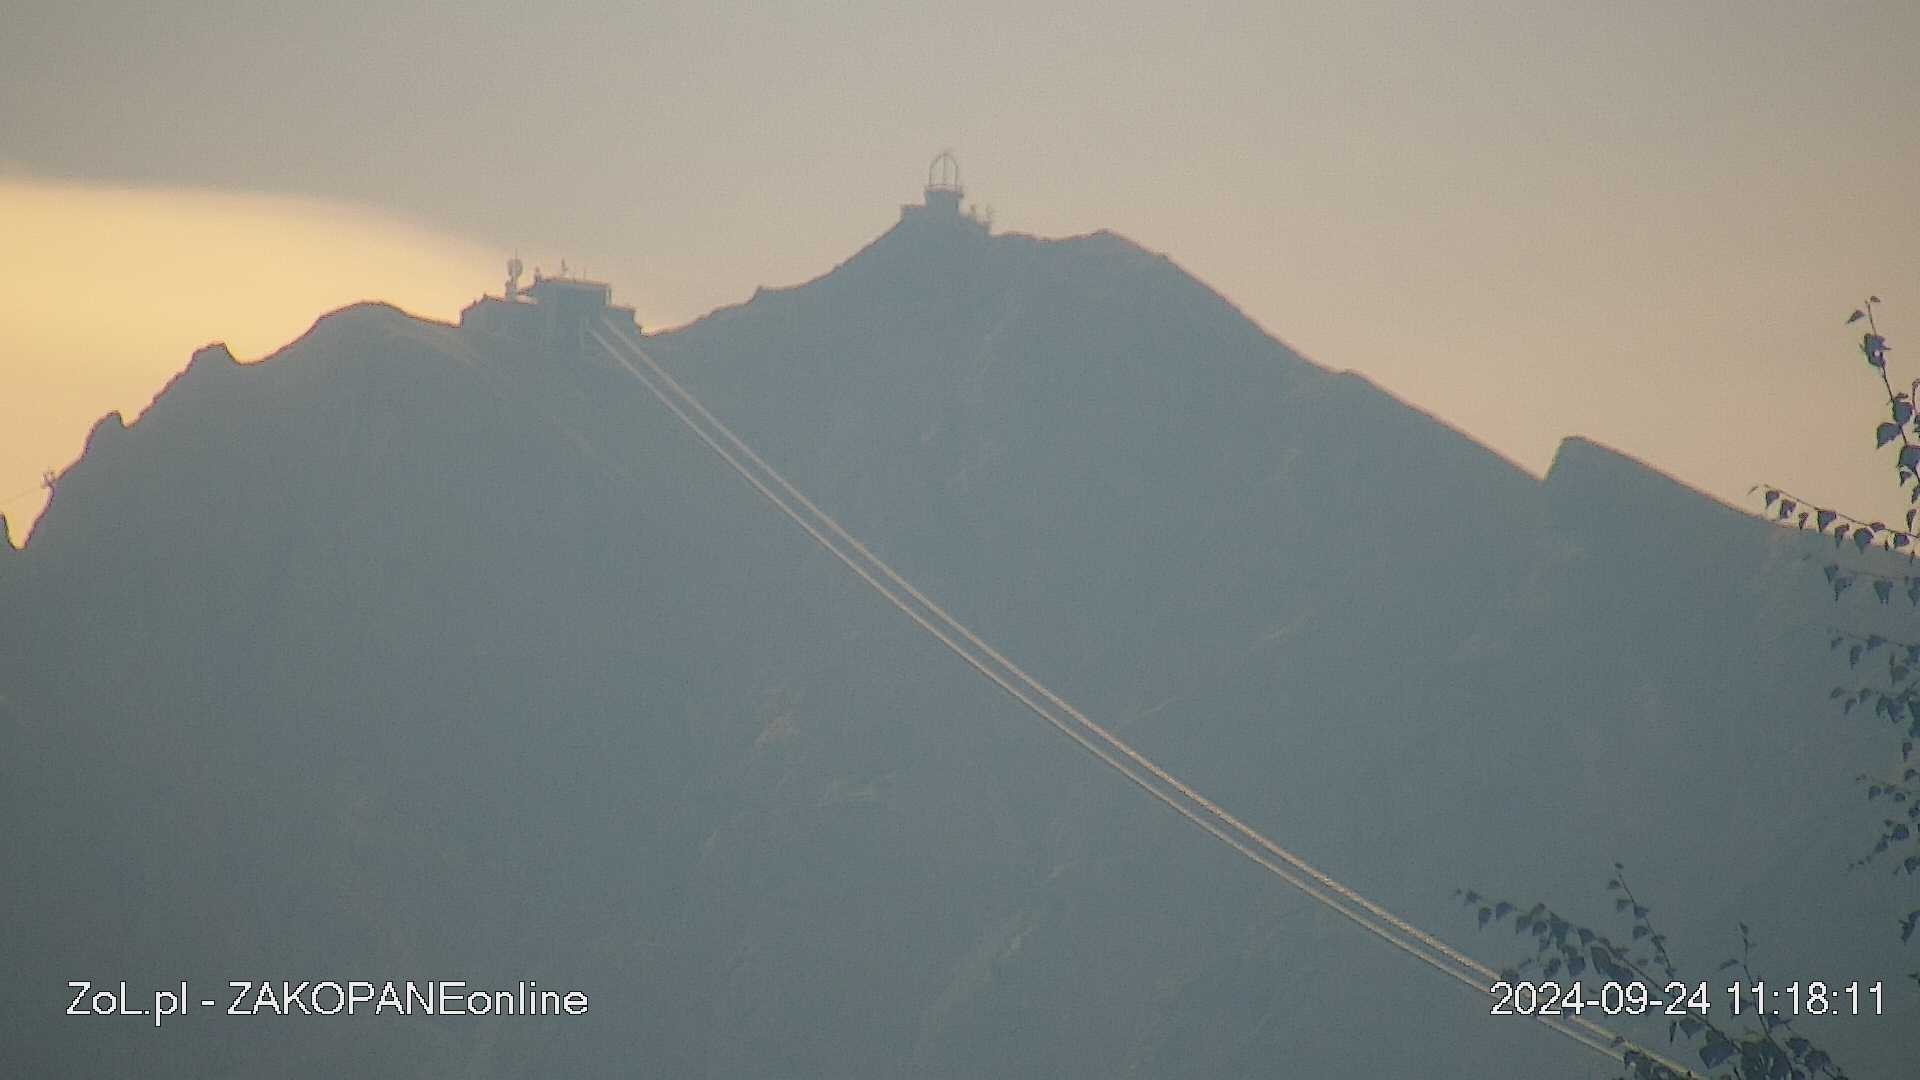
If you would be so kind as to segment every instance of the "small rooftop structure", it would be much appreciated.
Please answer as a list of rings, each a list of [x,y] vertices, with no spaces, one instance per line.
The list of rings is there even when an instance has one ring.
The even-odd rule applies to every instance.
[[[520,286],[521,263],[517,256],[510,260],[502,296],[483,296],[461,311],[460,326],[464,329],[503,336],[576,354],[584,348],[587,329],[601,317],[632,324],[637,334],[640,328],[633,307],[612,304],[609,283],[565,276],[544,278],[536,268],[531,286]]]
[[[903,222],[917,222],[975,229],[984,232],[990,227],[990,219],[976,215],[971,210],[963,211],[961,205],[964,189],[961,184],[959,165],[951,151],[941,151],[930,163],[922,204],[904,204],[901,208]]]
[[[964,190],[960,183],[959,166],[951,151],[944,151],[935,157],[929,167],[928,180],[924,193],[925,206],[930,211],[955,214],[959,213],[960,203]]]

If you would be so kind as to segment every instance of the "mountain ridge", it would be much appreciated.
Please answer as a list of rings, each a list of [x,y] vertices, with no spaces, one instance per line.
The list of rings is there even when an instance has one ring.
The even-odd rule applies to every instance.
[[[46,933],[5,947],[12,969],[39,973],[363,969],[590,983],[602,1021],[489,1029],[470,1047],[423,1026],[358,1028],[351,1046],[319,1027],[89,1030],[40,1025],[36,982],[0,1001],[0,1061],[21,1072],[194,1074],[210,1052],[245,1072],[300,1058],[322,1071],[726,1075],[1224,1075],[1282,1060],[1317,1074],[1468,1075],[1572,1068],[1573,1048],[1433,984],[1104,775],[920,636],[763,504],[626,376],[604,364],[357,304],[256,364],[207,348],[132,425],[105,424],[0,582],[0,604],[33,613],[0,631],[1,805],[33,888],[7,896],[7,915]],[[1867,920],[1893,910],[1887,894],[1791,879],[1739,851],[1768,798],[1794,809],[1779,842],[1794,851],[1845,851],[1861,825],[1838,791],[1869,739],[1771,719],[1815,715],[1825,684],[1790,619],[1820,588],[1770,561],[1774,531],[1680,498],[1653,527],[1637,513],[1646,469],[1588,448],[1538,479],[1368,382],[1306,361],[1166,259],[1115,237],[1066,245],[892,230],[824,276],[648,338],[648,349],[815,500],[1022,665],[1237,814],[1496,966],[1513,958],[1456,907],[1455,886],[1527,890],[1576,910],[1624,849],[1688,935],[1734,912],[1780,934],[1781,956],[1858,965],[1875,957],[1810,919]],[[1902,1060],[1902,1035],[1854,1029],[1840,1040],[1866,1063]]]

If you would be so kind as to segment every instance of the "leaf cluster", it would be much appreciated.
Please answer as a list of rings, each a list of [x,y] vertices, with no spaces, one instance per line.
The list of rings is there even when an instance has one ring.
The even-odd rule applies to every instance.
[[[1887,354],[1892,347],[1878,331],[1875,309],[1881,298],[1872,296],[1846,320],[1849,325],[1865,319],[1869,326],[1859,344],[1859,350],[1878,377],[1886,397],[1889,419],[1878,424],[1873,435],[1876,450],[1898,444],[1894,464],[1896,477],[1915,506],[1905,513],[1903,528],[1893,528],[1884,522],[1859,519],[1798,497],[1776,486],[1765,486],[1762,506],[1777,521],[1831,535],[1838,546],[1851,541],[1861,552],[1875,546],[1912,555],[1920,529],[1920,418],[1916,418],[1916,401],[1920,396],[1920,379],[1903,391],[1896,391],[1887,370]]]
[[[1862,775],[1859,779],[1870,802],[1884,801],[1890,810],[1871,849],[1853,864],[1859,866],[1884,858],[1894,862],[1894,872],[1920,878],[1920,769],[1915,769],[1914,752],[1920,741],[1920,644],[1895,640],[1879,633],[1859,633],[1835,629],[1829,641],[1831,651],[1844,651],[1850,668],[1857,671],[1880,655],[1885,659],[1884,680],[1872,684],[1832,687],[1828,698],[1839,703],[1843,716],[1870,704],[1872,712],[1902,731],[1897,775]],[[1859,554],[1877,548],[1915,558],[1920,552],[1920,416],[1915,415],[1920,379],[1903,391],[1896,390],[1887,369],[1888,341],[1877,328],[1878,296],[1870,296],[1845,322],[1868,324],[1857,348],[1884,391],[1889,417],[1873,432],[1876,450],[1896,445],[1895,474],[1914,506],[1906,511],[1901,529],[1820,506],[1773,486],[1766,487],[1762,503],[1776,521],[1831,536],[1837,548],[1851,543]],[[1920,608],[1920,574],[1896,574],[1874,569],[1844,566],[1836,561],[1822,568],[1836,603],[1858,582],[1867,581],[1879,605],[1890,607],[1896,594],[1908,599],[1909,609]],[[1911,941],[1920,925],[1919,907],[1900,920],[1900,940]],[[1920,984],[1920,971],[1909,976]]]
[[[1614,914],[1626,925],[1625,941],[1565,918],[1541,902],[1525,908],[1466,889],[1455,894],[1466,907],[1475,908],[1480,928],[1510,923],[1516,935],[1530,935],[1533,955],[1502,972],[1503,979],[1518,979],[1532,974],[1539,979],[1590,977],[1620,983],[1639,982],[1657,990],[1674,981],[1693,986],[1698,980],[1685,978],[1668,949],[1668,938],[1654,926],[1651,909],[1628,886],[1624,865],[1616,862],[1606,890],[1613,895]],[[1714,1021],[1711,1011],[1690,1012],[1669,1022],[1668,1042],[1687,1045],[1706,1071],[1683,1074],[1635,1049],[1622,1053],[1629,1080],[1680,1080],[1685,1076],[1717,1077],[1726,1080],[1843,1080],[1846,1075],[1829,1055],[1793,1029],[1791,1019],[1777,1012],[1761,1015],[1737,1029]],[[1748,926],[1741,924],[1741,954],[1723,960],[1716,971],[1738,969],[1746,982],[1761,981],[1751,968],[1752,940]]]

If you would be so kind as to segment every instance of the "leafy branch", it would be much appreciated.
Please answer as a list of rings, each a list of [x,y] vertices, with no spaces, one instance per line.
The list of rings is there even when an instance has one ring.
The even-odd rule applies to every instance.
[[[1597,929],[1570,921],[1540,902],[1523,911],[1513,902],[1487,898],[1474,891],[1455,891],[1465,906],[1476,907],[1481,929],[1510,921],[1516,934],[1532,934],[1534,954],[1502,973],[1516,979],[1531,971],[1543,979],[1580,978],[1590,970],[1611,982],[1660,987],[1676,982],[1693,987],[1700,982],[1684,977],[1668,949],[1668,937],[1654,926],[1651,909],[1628,885],[1623,864],[1616,862],[1606,889],[1614,895],[1614,912],[1628,921],[1628,941],[1623,945]],[[1757,1016],[1757,1023],[1733,1030],[1712,1020],[1709,1009],[1690,1008],[1669,1023],[1669,1043],[1686,1042],[1712,1076],[1750,1080],[1781,1077],[1802,1080],[1825,1077],[1841,1080],[1846,1076],[1827,1053],[1793,1030],[1789,1019],[1775,1011]],[[1636,1051],[1624,1056],[1631,1080],[1680,1080],[1682,1074]],[[1760,981],[1751,969],[1752,939],[1744,922],[1740,927],[1742,952],[1718,965],[1719,972],[1738,967],[1749,982]],[[1920,926],[1920,912],[1913,919]]]

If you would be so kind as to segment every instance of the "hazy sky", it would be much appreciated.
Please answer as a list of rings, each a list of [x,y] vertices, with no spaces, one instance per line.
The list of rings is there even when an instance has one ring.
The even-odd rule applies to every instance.
[[[244,358],[264,353],[354,296],[379,297],[442,319],[499,279],[505,253],[610,279],[649,325],[678,324],[766,285],[815,277],[891,224],[940,147],[957,151],[972,201],[993,206],[998,228],[1058,236],[1110,227],[1171,256],[1319,363],[1358,370],[1538,472],[1566,433],[1609,442],[1743,506],[1748,485],[1766,479],[1867,514],[1905,505],[1871,447],[1875,389],[1840,320],[1870,290],[1883,296],[1897,364],[1919,373],[1920,255],[1919,3],[1803,2],[1168,4],[574,4],[481,0],[452,4],[26,2],[10,6],[0,61],[0,235],[12,250],[0,334],[0,506],[19,522],[41,468],[70,461],[94,415],[141,406],[198,343],[226,338]]]

